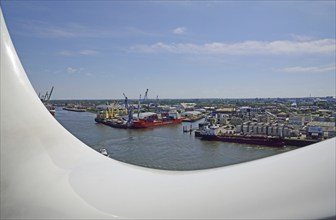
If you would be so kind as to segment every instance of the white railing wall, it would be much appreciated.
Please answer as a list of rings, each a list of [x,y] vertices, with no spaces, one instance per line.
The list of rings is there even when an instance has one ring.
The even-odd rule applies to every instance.
[[[335,216],[335,138],[300,149],[258,160],[221,168],[196,171],[162,171],[130,165],[105,157],[84,144],[63,128],[49,113],[38,98],[26,75],[13,45],[0,8],[1,30],[1,127],[1,218],[58,219],[93,219],[116,218],[156,219],[161,218],[170,219],[174,218],[225,219],[283,219],[287,218],[296,219],[308,218],[313,219]]]

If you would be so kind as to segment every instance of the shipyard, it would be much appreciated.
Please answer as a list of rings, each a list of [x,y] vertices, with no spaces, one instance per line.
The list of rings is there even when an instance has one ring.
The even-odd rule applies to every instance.
[[[122,99],[108,100],[54,100],[50,101],[63,116],[66,111],[71,111],[65,106],[72,106],[79,110],[72,113],[73,117],[84,117],[83,112],[87,112],[85,116],[90,118],[85,120],[93,129],[105,127],[104,130],[121,135],[125,137],[121,145],[114,149],[114,141],[106,145],[105,141],[101,140],[104,144],[95,143],[93,148],[113,158],[143,166],[165,169],[194,169],[194,161],[189,161],[189,165],[176,166],[176,154],[180,149],[172,147],[176,140],[192,146],[207,146],[213,143],[221,143],[225,146],[235,147],[239,150],[255,148],[259,152],[257,158],[263,155],[262,151],[278,153],[296,149],[328,139],[336,136],[335,124],[336,108],[336,99],[332,97],[281,98],[233,99],[169,99],[149,98],[150,90],[146,89],[144,95],[140,94],[138,99],[130,99],[122,92]],[[153,159],[148,160],[144,159],[131,160],[129,155],[119,153],[133,149],[132,140],[137,140],[140,145],[160,146],[165,150],[157,152],[161,148],[157,147],[149,152],[146,147],[136,149],[136,153],[141,155],[145,152],[154,157],[167,157],[171,159],[167,164],[153,163]],[[163,142],[152,138],[159,134],[164,136],[171,135]],[[224,163],[216,161],[211,166],[207,163],[200,168],[214,167]],[[242,158],[238,154],[235,163],[248,158],[253,159],[252,155]],[[68,124],[61,117],[59,122]],[[76,130],[81,128],[68,125]],[[125,133],[121,130],[133,130]],[[146,133],[146,137],[141,136]],[[94,134],[94,130],[90,137]]]
[[[323,97],[288,98],[239,98],[231,99],[225,98],[199,99],[159,99],[159,95],[152,95],[148,88],[136,98],[130,98],[122,91],[119,99],[89,100],[54,100],[52,95],[56,88],[53,87],[43,95],[38,95],[45,107],[60,123],[81,140],[95,150],[107,157],[136,165],[167,170],[184,170],[205,169],[229,165],[257,159],[297,149],[329,139],[336,137],[336,98],[331,96]],[[213,146],[220,146],[212,156],[203,156],[214,150]],[[234,155],[232,159],[226,155]]]

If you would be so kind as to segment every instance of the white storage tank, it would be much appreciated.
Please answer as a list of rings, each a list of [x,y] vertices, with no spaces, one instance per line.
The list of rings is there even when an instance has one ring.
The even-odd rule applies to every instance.
[[[237,125],[236,128],[236,133],[240,133],[244,130],[242,128],[244,127],[241,125]]]

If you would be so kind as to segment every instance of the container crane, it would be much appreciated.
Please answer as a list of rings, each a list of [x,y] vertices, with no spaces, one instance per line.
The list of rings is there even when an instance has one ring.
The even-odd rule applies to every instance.
[[[158,102],[159,100],[157,95],[156,99],[155,108],[155,113],[158,113]]]
[[[147,89],[144,96],[144,102],[147,103],[147,109],[149,112],[149,108],[148,95],[148,89]]]
[[[126,95],[125,94],[124,92],[123,95],[125,98],[125,108],[128,113],[129,104],[128,106],[128,99]]]
[[[40,92],[38,96],[43,103],[47,103],[49,101],[53,91],[54,87],[53,85],[52,88],[49,94],[48,90],[44,96],[42,94],[42,97],[40,97]]]
[[[141,106],[140,108],[141,104],[141,94],[140,94],[138,102],[138,115],[137,115],[139,120],[140,117],[140,110]]]
[[[128,119],[127,123],[131,123],[133,119],[133,106],[131,106],[129,105],[127,96],[123,93],[123,95],[125,98],[125,107],[127,111],[128,115]]]
[[[43,97],[42,95],[42,99],[43,103],[46,102],[48,95],[48,90]]]
[[[49,101],[53,91],[54,87],[53,85],[52,88],[46,101]]]

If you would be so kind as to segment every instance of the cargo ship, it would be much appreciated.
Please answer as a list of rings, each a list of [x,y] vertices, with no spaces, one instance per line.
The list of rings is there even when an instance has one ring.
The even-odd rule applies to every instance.
[[[64,107],[63,106],[63,110],[78,112],[86,112],[86,107],[74,105],[68,105]]]
[[[150,116],[144,118],[133,120],[132,128],[147,128],[161,126],[173,124],[177,124],[182,122],[182,119],[177,112],[167,112],[169,113],[154,114]]]
[[[263,145],[273,147],[282,147],[286,144],[282,138],[266,136],[262,136],[242,135],[210,135],[204,134],[199,136],[201,136],[202,140],[217,141],[229,142],[234,143],[238,143],[256,145]]]
[[[114,104],[108,106],[105,110],[98,111],[95,119],[95,122],[99,123],[115,128],[130,128],[132,123],[131,124],[131,120],[129,120],[129,113],[127,109],[120,110],[120,105],[116,102],[112,103]]]

